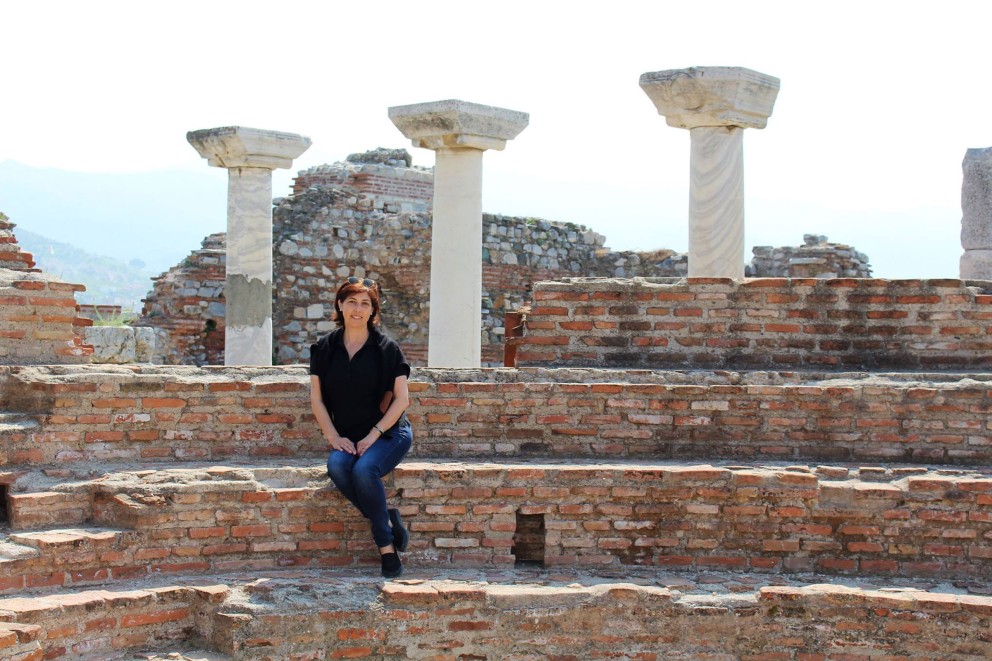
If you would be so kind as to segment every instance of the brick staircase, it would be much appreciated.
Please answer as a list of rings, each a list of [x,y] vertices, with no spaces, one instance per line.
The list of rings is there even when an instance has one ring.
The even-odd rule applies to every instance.
[[[201,368],[138,366],[0,367],[0,489],[6,506],[0,543],[0,659],[541,659],[982,659],[992,657],[992,469],[992,377],[981,372],[702,371],[572,368],[567,365],[480,370],[417,370],[412,386],[415,450],[386,483],[413,532],[403,580],[380,580],[366,525],[325,480],[323,447],[308,412],[307,377],[303,368]],[[972,320],[988,334],[988,320]]]

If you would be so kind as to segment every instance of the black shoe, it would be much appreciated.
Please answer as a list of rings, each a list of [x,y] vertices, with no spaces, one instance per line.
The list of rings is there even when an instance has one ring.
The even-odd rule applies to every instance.
[[[403,567],[397,552],[381,554],[381,568],[382,576],[386,578],[397,578],[401,576],[403,572]]]
[[[388,509],[388,513],[392,527],[393,535],[393,544],[397,551],[404,552],[407,550],[409,539],[409,534],[402,522],[398,509]]]

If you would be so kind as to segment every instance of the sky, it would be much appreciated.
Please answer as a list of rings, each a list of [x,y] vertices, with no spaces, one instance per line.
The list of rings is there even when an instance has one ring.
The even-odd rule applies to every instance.
[[[306,134],[314,143],[289,169],[275,171],[274,195],[285,195],[295,171],[379,146],[409,148],[417,165],[433,166],[433,152],[413,148],[387,118],[388,107],[453,98],[530,113],[530,125],[502,151],[484,156],[483,208],[489,212],[581,223],[605,235],[614,250],[687,249],[689,132],[669,127],[637,84],[641,73],[695,66],[743,66],[781,79],[781,88],[767,128],[745,133],[746,245],[800,245],[804,233],[822,234],[866,252],[880,277],[957,277],[959,256],[961,163],[967,148],[992,146],[992,91],[987,33],[992,4],[976,2],[683,2],[430,2],[203,2],[93,2],[4,3],[1,7],[3,100],[0,104],[0,161],[91,173],[195,172],[226,189],[225,171],[208,167],[184,139],[187,130],[236,125]],[[223,194],[203,214],[202,236],[226,228]]]

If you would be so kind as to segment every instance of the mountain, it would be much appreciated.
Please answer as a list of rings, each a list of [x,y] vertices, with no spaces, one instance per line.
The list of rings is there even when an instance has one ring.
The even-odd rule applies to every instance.
[[[204,167],[196,171],[175,170],[138,173],[85,173],[46,168],[38,168],[11,161],[0,162],[0,208],[17,226],[15,232],[19,238],[27,231],[70,245],[94,255],[107,256],[125,264],[136,259],[146,264],[146,269],[157,274],[167,270],[197,248],[205,235],[226,230],[227,196],[227,177],[224,169]]]
[[[86,285],[87,290],[76,294],[77,303],[121,305],[124,310],[140,311],[142,298],[152,289],[151,273],[137,260],[129,264],[106,256],[93,254],[69,244],[55,241],[16,226],[14,232],[20,246],[25,251],[33,254],[36,264],[44,273],[54,275],[67,282]]]

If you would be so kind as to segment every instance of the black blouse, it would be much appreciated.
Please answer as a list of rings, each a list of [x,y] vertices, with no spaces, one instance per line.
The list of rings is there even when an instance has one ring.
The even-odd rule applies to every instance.
[[[356,443],[367,435],[383,416],[379,406],[385,394],[392,391],[395,378],[410,375],[410,367],[397,343],[377,331],[372,331],[364,346],[350,359],[343,343],[343,331],[339,329],[323,338],[311,347],[310,374],[319,377],[322,398],[338,434]]]

